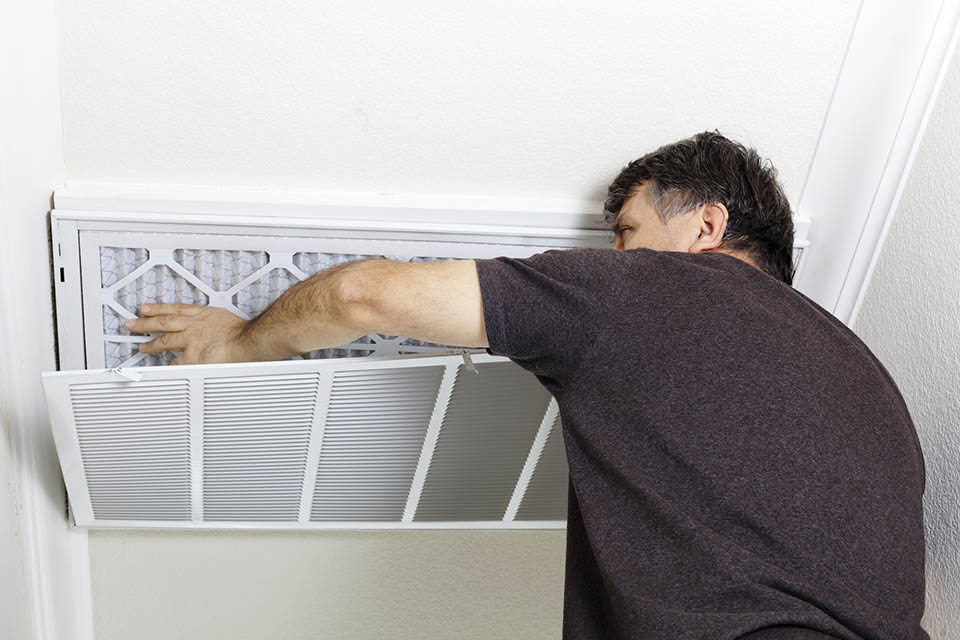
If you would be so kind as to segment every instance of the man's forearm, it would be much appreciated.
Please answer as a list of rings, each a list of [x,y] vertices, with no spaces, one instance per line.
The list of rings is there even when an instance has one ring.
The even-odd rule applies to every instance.
[[[264,311],[245,325],[238,338],[250,360],[277,360],[287,358],[314,350],[339,346],[350,342],[367,333],[353,326],[346,277],[357,262],[352,262],[336,266],[318,273],[288,289]]]
[[[201,305],[153,303],[141,307],[142,318],[130,320],[126,326],[131,332],[142,333],[161,332],[160,336],[139,345],[143,353],[180,352],[171,364],[195,364],[279,360],[314,350],[341,346],[368,334],[397,335],[442,345],[487,346],[482,301],[475,260],[459,260],[414,263],[377,259],[350,262],[324,271],[292,287],[256,318],[248,321],[225,309]]]

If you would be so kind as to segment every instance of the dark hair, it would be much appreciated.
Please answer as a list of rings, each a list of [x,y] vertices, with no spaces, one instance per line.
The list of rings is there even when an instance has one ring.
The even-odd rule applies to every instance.
[[[745,251],[761,270],[792,286],[794,272],[793,257],[794,227],[789,203],[777,178],[777,172],[770,162],[761,158],[755,150],[730,140],[716,131],[707,131],[661,147],[628,164],[609,186],[604,208],[605,222],[612,224],[627,198],[642,184],[647,184],[652,204],[663,222],[704,205],[719,202],[724,204],[730,214],[720,248]]]

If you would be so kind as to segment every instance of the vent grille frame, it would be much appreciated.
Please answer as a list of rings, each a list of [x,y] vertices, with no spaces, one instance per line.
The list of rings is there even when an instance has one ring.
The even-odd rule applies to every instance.
[[[150,340],[151,336],[131,335],[118,323],[136,314],[132,299],[123,307],[115,294],[159,269],[165,269],[165,282],[175,278],[186,288],[175,296],[181,302],[195,297],[195,303],[223,307],[245,316],[235,296],[247,292],[251,283],[262,284],[270,271],[281,270],[291,285],[311,274],[300,268],[307,262],[316,270],[326,267],[308,260],[298,263],[297,255],[333,254],[358,259],[367,256],[404,260],[486,259],[499,256],[524,257],[550,249],[609,246],[609,232],[595,229],[481,224],[484,212],[445,211],[447,222],[437,222],[438,211],[367,207],[354,210],[355,219],[297,217],[288,218],[266,215],[215,215],[142,211],[114,211],[107,207],[100,211],[55,209],[52,214],[59,369],[94,369],[149,364],[135,349],[135,343]],[[223,290],[210,282],[205,282],[182,260],[178,262],[174,255],[177,251],[265,253],[269,262],[243,274],[249,282]],[[352,356],[377,357],[414,353],[455,353],[455,348],[396,337],[370,335],[353,344],[308,355],[313,358]],[[105,282],[100,251],[111,248],[146,251],[118,277]],[[114,332],[105,332],[105,315],[109,316]],[[347,215],[349,206],[327,213]],[[115,348],[108,358],[104,351],[109,344]],[[274,298],[282,289],[267,292]]]

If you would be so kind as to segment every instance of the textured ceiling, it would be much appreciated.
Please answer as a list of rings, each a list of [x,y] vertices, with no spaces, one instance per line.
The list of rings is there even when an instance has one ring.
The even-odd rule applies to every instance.
[[[673,1],[638,2],[313,2],[309,0],[169,2],[117,0],[60,0],[58,20],[63,115],[68,181],[183,183],[401,193],[596,199],[622,165],[658,145],[713,127],[758,148],[778,166],[792,203],[797,202],[859,5],[853,0],[798,3]]]

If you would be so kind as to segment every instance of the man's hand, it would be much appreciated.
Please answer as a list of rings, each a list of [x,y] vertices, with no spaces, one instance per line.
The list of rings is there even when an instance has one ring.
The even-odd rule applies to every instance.
[[[155,303],[142,305],[141,311],[143,318],[128,320],[125,326],[129,331],[137,333],[162,332],[166,334],[140,345],[140,352],[157,353],[165,351],[174,351],[182,353],[170,364],[201,364],[251,361],[255,354],[247,348],[241,335],[248,321],[224,309],[199,305]]]

